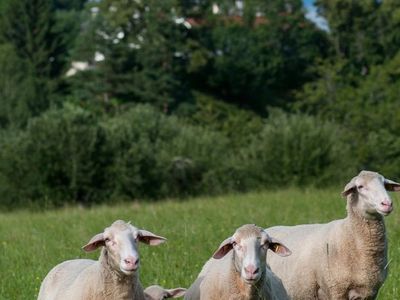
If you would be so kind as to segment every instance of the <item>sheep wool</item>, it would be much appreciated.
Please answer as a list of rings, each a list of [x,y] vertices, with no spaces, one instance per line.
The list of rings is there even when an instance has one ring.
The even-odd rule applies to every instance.
[[[278,238],[291,249],[292,255],[285,259],[267,254],[267,261],[273,271],[282,281],[291,299],[375,299],[379,290],[387,276],[387,242],[385,225],[383,217],[389,214],[392,210],[392,203],[387,191],[400,191],[400,184],[387,179],[377,173],[368,171],[362,171],[347,184],[342,194],[347,198],[347,217],[343,219],[324,224],[314,224],[291,226],[279,226],[266,229],[269,234]]]

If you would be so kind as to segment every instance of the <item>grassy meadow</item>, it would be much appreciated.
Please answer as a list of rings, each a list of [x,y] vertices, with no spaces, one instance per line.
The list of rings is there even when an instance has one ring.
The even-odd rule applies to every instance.
[[[89,254],[84,253],[81,248],[90,238],[117,219],[130,220],[132,224],[168,238],[168,242],[155,248],[142,244],[140,250],[142,263],[140,277],[144,286],[156,283],[168,287],[188,287],[197,275],[203,264],[210,256],[222,240],[231,235],[238,226],[247,223],[253,223],[265,227],[280,224],[291,224],[317,222],[324,222],[345,216],[345,202],[340,196],[340,188],[327,190],[303,190],[293,189],[209,198],[197,198],[186,201],[171,200],[157,203],[129,203],[112,206],[99,206],[88,209],[73,207],[50,211],[40,212],[19,211],[8,213],[0,213],[0,300],[36,299],[41,281],[52,267],[64,260],[78,258],[98,258],[99,251]],[[389,242],[390,273],[380,292],[379,299],[400,299],[400,212],[396,209],[386,220]],[[392,194],[395,205],[399,204],[400,196]]]

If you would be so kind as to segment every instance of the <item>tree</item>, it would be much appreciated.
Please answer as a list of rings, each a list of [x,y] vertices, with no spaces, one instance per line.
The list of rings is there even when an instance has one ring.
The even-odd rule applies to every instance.
[[[30,112],[26,100],[28,96],[24,88],[26,84],[25,80],[25,75],[22,70],[24,66],[22,62],[17,56],[12,45],[3,43],[5,44],[0,44],[0,95],[0,128],[10,127],[8,126],[17,127],[21,127],[30,116]]]
[[[197,46],[197,52],[198,56],[192,55],[191,60],[196,62],[207,61],[202,63],[192,63],[198,68],[193,68],[190,73],[193,85],[204,92],[211,93],[218,97],[245,107],[251,108],[259,112],[265,112],[265,106],[285,106],[293,100],[292,93],[306,82],[314,78],[315,74],[311,71],[317,57],[325,57],[329,49],[326,34],[305,18],[301,0],[267,2],[254,0],[244,1],[242,5],[237,5],[235,1],[219,1],[220,9],[217,14],[204,14],[207,19],[191,30],[193,39],[199,41],[201,46]]]
[[[297,107],[344,125],[350,131],[352,151],[357,159],[359,168],[380,170],[389,176],[395,177],[399,175],[394,166],[398,165],[398,147],[400,141],[398,137],[399,125],[398,107],[400,54],[399,49],[400,35],[393,29],[398,27],[398,15],[400,11],[400,3],[393,1],[321,1],[317,2],[328,21],[330,29],[329,37],[335,50],[334,54],[326,59],[321,61],[316,70],[320,78],[305,85],[298,98]]]
[[[337,58],[348,60],[347,66],[348,72],[363,76],[367,75],[371,66],[382,63],[389,54],[391,58],[395,53],[387,51],[390,46],[387,38],[389,34],[393,36],[390,32],[395,28],[390,22],[395,21],[395,12],[399,10],[399,3],[396,4],[391,1],[364,0],[360,1],[336,0],[319,0],[315,2],[319,9],[321,15],[327,19],[330,30],[330,38],[335,50]],[[391,11],[388,10],[389,6]]]
[[[12,46],[12,50],[19,61],[19,65],[22,69],[23,79],[23,86],[19,87],[25,91],[26,97],[7,99],[4,101],[16,101],[20,103],[11,104],[8,106],[22,107],[26,107],[28,111],[25,115],[25,120],[19,120],[18,123],[25,123],[28,116],[34,116],[39,114],[56,102],[54,97],[60,86],[60,77],[62,76],[66,62],[66,46],[61,37],[62,32],[56,32],[56,13],[52,3],[45,0],[19,0],[6,2],[1,12],[0,40]]]
[[[316,2],[323,16],[328,20],[330,30],[329,38],[336,51],[324,60],[320,60],[316,70],[319,75],[319,79],[306,85],[300,94],[300,104],[310,112],[315,113],[347,123],[356,127],[362,123],[354,120],[365,118],[364,112],[369,111],[370,116],[376,114],[376,104],[389,103],[396,103],[394,95],[396,90],[398,60],[399,55],[400,37],[394,29],[399,24],[398,15],[400,11],[400,3],[393,1],[349,1],[337,0],[331,1],[321,0]],[[374,121],[369,123],[371,127],[363,125],[364,130],[372,130],[378,124],[384,127],[385,118],[376,117]],[[371,104],[372,111],[368,105]],[[363,110],[358,109],[362,106]]]
[[[92,70],[80,74],[73,79],[79,90],[83,90],[85,95],[92,97],[99,103],[108,102],[114,98],[120,105],[135,102],[146,102],[167,110],[176,103],[185,92],[185,88],[182,63],[182,50],[183,34],[181,26],[175,22],[179,15],[177,1],[173,0],[163,1],[131,1],[105,0],[95,4],[91,9],[96,12],[89,19],[81,36],[81,42],[78,46],[77,55],[78,57],[85,53],[87,59],[91,60],[94,66]],[[98,89],[93,89],[91,85],[81,84],[80,77],[89,75],[102,86]],[[104,56],[104,60],[95,62],[92,60],[96,52]],[[93,36],[91,45],[87,46],[87,40]]]

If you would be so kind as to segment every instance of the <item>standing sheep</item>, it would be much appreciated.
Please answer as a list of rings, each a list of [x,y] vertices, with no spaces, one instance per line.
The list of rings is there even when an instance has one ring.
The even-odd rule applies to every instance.
[[[285,256],[290,255],[290,251],[283,245],[276,240],[268,236],[262,228],[249,224],[238,228],[233,236],[223,241],[219,248],[203,268],[197,279],[188,290],[185,295],[185,299],[196,300],[218,300],[222,299],[237,300],[251,300],[259,299],[268,300],[272,299],[281,300],[287,299],[287,294],[281,282],[271,271],[266,265],[266,251],[270,249],[281,256]]]
[[[139,254],[137,250],[137,243],[138,241],[151,245],[158,245],[165,242],[165,238],[155,235],[148,231],[139,229],[123,221],[116,221],[102,233],[95,235],[83,249],[87,252],[93,251],[102,246],[102,251],[98,261],[86,259],[78,259],[66,261],[58,265],[51,270],[42,283],[37,300],[118,300],[122,299],[137,300],[145,300],[143,289],[139,280]]]
[[[286,244],[293,252],[292,256],[284,260],[277,257],[268,255],[267,260],[271,268],[282,281],[290,297],[294,299],[375,299],[379,290],[387,275],[387,242],[383,217],[389,215],[393,208],[391,198],[386,191],[400,191],[400,184],[387,179],[377,173],[368,171],[362,171],[345,186],[342,196],[347,197],[347,218],[324,224],[316,224],[292,226],[280,226],[267,229],[268,234],[274,235]]]
[[[145,298],[147,300],[160,300],[172,298],[176,298],[184,296],[186,289],[182,288],[166,289],[158,285],[153,285],[148,287],[144,290]]]

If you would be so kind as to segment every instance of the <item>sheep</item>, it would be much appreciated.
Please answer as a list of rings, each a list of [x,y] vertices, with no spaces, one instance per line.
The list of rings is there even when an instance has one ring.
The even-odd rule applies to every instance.
[[[272,299],[277,299],[282,300],[287,299],[287,295],[280,280],[273,274],[266,264],[266,251],[270,249],[281,256],[285,256],[290,255],[290,250],[278,241],[268,235],[263,229],[252,224],[247,224],[237,229],[233,236],[226,239],[221,244],[210,260],[206,263],[196,280],[188,290],[185,295],[185,299],[195,300],[200,299],[205,299],[209,300],[218,299],[240,300],[261,299],[267,300]]]
[[[151,245],[158,245],[166,241],[165,237],[158,236],[148,231],[136,228],[130,224],[120,220],[117,220],[103,232],[96,235],[83,247],[84,251],[89,252],[93,251],[102,246],[102,250],[99,259],[100,260],[78,259],[66,261],[58,265],[51,270],[42,282],[37,300],[68,300],[72,299],[77,300],[109,300],[126,299],[145,300],[143,289],[139,280],[139,276],[138,271],[140,262],[137,247],[137,242],[142,242]]]
[[[186,289],[182,288],[166,289],[158,285],[154,285],[147,287],[144,291],[145,299],[148,300],[161,300],[171,298],[176,298],[184,296]]]
[[[375,299],[379,290],[387,275],[387,242],[383,217],[389,215],[393,208],[391,198],[386,191],[400,191],[400,184],[384,178],[381,174],[369,171],[362,171],[345,186],[342,196],[347,198],[347,217],[324,224],[313,224],[293,226],[279,226],[266,229],[267,233],[277,237],[289,247],[293,252],[291,256],[284,260],[267,254],[267,261],[273,271],[282,281],[291,299]]]

